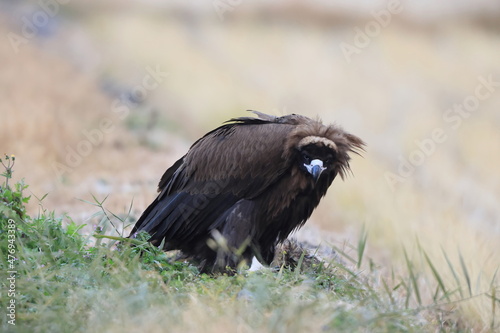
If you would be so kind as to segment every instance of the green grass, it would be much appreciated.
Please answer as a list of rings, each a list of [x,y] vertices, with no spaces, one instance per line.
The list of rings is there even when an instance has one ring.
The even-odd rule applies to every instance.
[[[0,309],[5,313],[11,299],[16,301],[16,326],[9,323],[10,317],[0,315],[0,331],[5,332],[119,332],[150,331],[187,332],[236,331],[302,332],[307,331],[361,332],[468,331],[457,316],[448,315],[449,304],[462,300],[459,293],[452,293],[442,280],[437,268],[424,253],[425,257],[437,280],[437,288],[431,303],[424,304],[418,274],[407,255],[408,277],[385,279],[376,273],[376,265],[370,263],[370,271],[362,271],[360,266],[368,235],[364,230],[357,248],[357,261],[341,249],[337,250],[353,263],[343,264],[338,261],[309,263],[301,255],[298,266],[241,273],[232,276],[200,274],[196,268],[188,263],[174,261],[172,256],[142,241],[136,241],[136,247],[116,246],[116,241],[123,238],[103,235],[106,222],[115,231],[117,222],[124,223],[128,219],[107,212],[99,201],[94,204],[102,210],[102,220],[94,235],[83,235],[81,228],[67,216],[60,218],[42,208],[37,216],[28,216],[24,206],[30,198],[25,196],[27,186],[21,183],[7,184],[12,174],[13,158],[9,158],[0,193],[0,264],[2,272],[16,270],[15,297],[8,297],[9,284],[5,277],[1,279]],[[492,285],[491,295],[493,312],[498,301],[496,288]],[[9,242],[9,225],[15,224],[15,242]],[[9,243],[15,244],[15,260],[9,259]]]

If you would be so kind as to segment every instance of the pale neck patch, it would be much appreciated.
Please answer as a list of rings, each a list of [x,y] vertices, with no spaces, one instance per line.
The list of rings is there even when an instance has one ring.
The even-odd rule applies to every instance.
[[[307,136],[299,141],[298,146],[298,148],[301,148],[311,144],[318,144],[320,143],[329,148],[335,151],[337,151],[337,145],[333,141],[328,139],[324,137],[314,136]]]

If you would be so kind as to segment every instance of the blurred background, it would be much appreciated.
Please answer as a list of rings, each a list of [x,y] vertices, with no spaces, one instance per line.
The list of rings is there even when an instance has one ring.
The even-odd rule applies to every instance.
[[[446,283],[458,283],[443,254],[459,268],[461,255],[476,295],[487,293],[499,285],[496,271],[500,263],[500,110],[500,2],[492,0],[430,1],[245,1],[213,0],[203,4],[183,1],[130,0],[70,1],[0,1],[0,152],[16,155],[14,179],[24,178],[33,196],[43,197],[43,208],[70,215],[78,223],[90,223],[97,208],[81,200],[106,199],[105,206],[116,214],[126,215],[131,205],[131,223],[155,197],[157,182],[167,167],[184,154],[194,140],[231,117],[245,116],[248,108],[276,115],[298,113],[336,123],[367,141],[365,156],[352,158],[353,176],[335,182],[304,231],[313,243],[356,244],[363,226],[368,230],[368,254],[386,275],[392,270],[404,274],[403,247],[418,265],[422,247],[440,270]],[[471,326],[482,329],[492,323],[491,298],[477,297],[456,307]],[[41,207],[36,200],[30,201],[33,214]],[[432,273],[421,264],[421,279]]]

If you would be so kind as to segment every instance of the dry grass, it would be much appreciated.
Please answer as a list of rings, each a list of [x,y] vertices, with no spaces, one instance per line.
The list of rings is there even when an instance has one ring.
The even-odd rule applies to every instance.
[[[500,177],[496,169],[499,163],[500,87],[455,131],[441,119],[443,112],[473,93],[479,76],[493,75],[500,81],[498,62],[500,47],[498,34],[479,27],[457,23],[430,29],[411,29],[395,25],[388,28],[348,64],[339,50],[338,43],[353,40],[353,26],[342,26],[335,30],[310,24],[299,27],[246,20],[223,24],[210,19],[195,21],[171,17],[139,15],[129,11],[116,15],[106,11],[78,19],[103,60],[94,70],[131,85],[140,82],[145,67],[158,65],[171,73],[167,81],[147,99],[147,104],[159,109],[161,118],[188,139],[176,139],[161,127],[155,128],[157,147],[140,145],[140,136],[129,130],[123,121],[116,120],[117,127],[62,184],[55,176],[51,164],[64,159],[66,145],[75,146],[82,138],[81,129],[91,129],[109,112],[112,99],[99,91],[96,74],[81,74],[65,60],[28,45],[16,56],[5,43],[0,45],[0,61],[4,68],[0,75],[0,107],[2,114],[0,137],[0,152],[14,153],[19,157],[15,175],[24,177],[38,197],[47,192],[46,206],[80,213],[82,218],[90,215],[89,207],[73,198],[90,199],[90,192],[102,197],[110,194],[111,209],[124,211],[134,197],[135,214],[140,212],[153,197],[156,182],[166,167],[186,149],[188,143],[217,124],[250,108],[279,114],[296,112],[312,116],[319,114],[326,122],[337,121],[369,143],[365,158],[354,158],[352,165],[355,176],[344,182],[336,182],[329,195],[313,216],[313,223],[337,234],[339,244],[347,237],[353,243],[363,224],[369,229],[368,256],[385,265],[387,275],[392,267],[400,274],[405,275],[404,246],[429,290],[422,291],[425,300],[431,300],[436,281],[418,246],[424,249],[449,288],[459,287],[443,253],[448,256],[459,276],[459,284],[466,298],[469,292],[459,258],[461,254],[471,282],[471,294],[491,293],[491,285],[498,286],[500,219]],[[400,155],[407,157],[416,148],[414,141],[428,138],[435,127],[443,128],[449,137],[407,180],[392,190],[385,179],[386,172],[397,172]],[[488,329],[493,317],[491,299],[483,295],[457,305],[468,327],[480,330]],[[221,327],[234,328],[235,322],[220,322]],[[146,112],[140,108],[135,115],[139,120]],[[199,313],[199,318],[210,317],[208,313]],[[500,322],[498,309],[496,323]]]

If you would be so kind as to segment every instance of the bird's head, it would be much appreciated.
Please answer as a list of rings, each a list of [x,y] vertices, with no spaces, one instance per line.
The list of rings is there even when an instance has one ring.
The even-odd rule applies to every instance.
[[[293,155],[298,167],[307,177],[311,177],[315,184],[322,178],[328,179],[329,184],[338,173],[343,179],[346,172],[350,170],[349,165],[350,153],[358,153],[363,150],[364,142],[359,138],[346,132],[338,126],[334,125],[327,126],[318,121],[312,121],[297,127],[288,140],[289,150]]]
[[[309,136],[300,141],[298,147],[297,146],[299,168],[308,174],[313,177],[313,178],[316,183],[324,172],[327,172],[332,169],[337,153],[335,144],[331,141],[327,139],[313,136]]]

